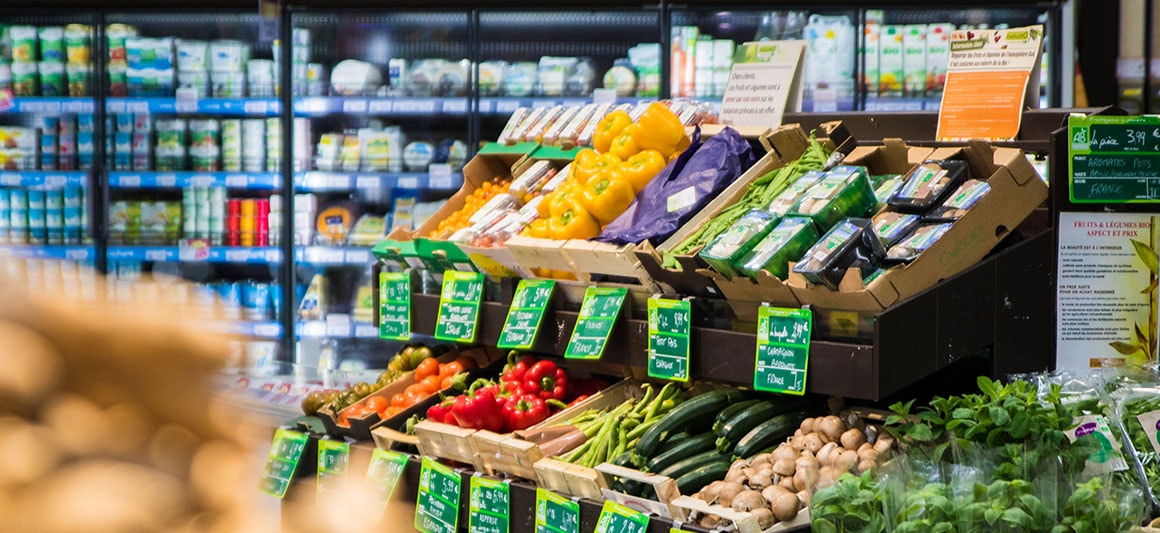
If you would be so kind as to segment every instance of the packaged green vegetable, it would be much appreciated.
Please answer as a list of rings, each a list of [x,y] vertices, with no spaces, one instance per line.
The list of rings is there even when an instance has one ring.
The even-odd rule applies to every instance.
[[[808,281],[815,284],[823,284],[832,290],[837,290],[848,269],[857,268],[863,278],[875,271],[886,254],[882,243],[874,233],[868,219],[847,218],[836,225],[816,244],[811,248],[795,266],[793,271],[801,275]]]
[[[910,233],[922,219],[917,215],[900,213],[892,211],[884,211],[877,214],[871,219],[874,232],[882,242],[884,247],[888,248]]]
[[[881,181],[873,185],[875,198],[877,199],[879,208],[883,207],[886,203],[903,184],[904,182],[903,176],[895,174],[889,175],[881,176]]]
[[[748,213],[729,229],[720,235],[701,251],[699,255],[711,266],[719,272],[731,278],[740,274],[734,265],[771,231],[780,220],[780,216],[761,210],[753,210]]]
[[[746,254],[735,266],[739,271],[756,280],[759,271],[764,270],[783,281],[788,275],[788,263],[799,260],[807,249],[817,242],[818,234],[814,224],[808,218],[791,217],[784,219]]]
[[[991,190],[987,182],[976,180],[969,180],[964,183],[939,206],[934,208],[925,218],[930,221],[954,221],[960,218],[985,195]]]
[[[908,235],[890,248],[886,255],[888,261],[899,263],[911,262],[943,236],[951,227],[951,223],[941,223],[937,224],[928,224],[917,227]]]
[[[807,172],[786,188],[775,198],[768,208],[769,211],[780,216],[785,216],[801,199],[811,188],[827,175],[821,171],[815,170]]]
[[[902,211],[914,213],[923,213],[936,206],[960,183],[966,178],[966,162],[951,160],[928,160],[914,168],[907,176],[903,185],[887,202],[890,206]]]
[[[870,185],[865,167],[839,166],[828,172],[825,177],[809,190],[790,211],[792,215],[809,217],[823,230],[828,230],[844,218],[860,218],[868,215],[877,203]]]
[[[1160,389],[1147,387],[1127,387],[1116,394],[1116,410],[1128,439],[1128,450],[1142,475],[1147,481],[1145,493],[1151,504],[1154,511],[1160,509],[1160,503],[1156,497],[1160,492],[1160,444],[1157,440],[1157,428],[1160,421]]]

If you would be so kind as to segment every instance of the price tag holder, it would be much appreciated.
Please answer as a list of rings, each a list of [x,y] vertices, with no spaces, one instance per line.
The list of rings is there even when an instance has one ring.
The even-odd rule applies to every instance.
[[[594,533],[646,533],[650,518],[644,514],[613,501],[609,500],[604,503]]]
[[[428,457],[423,457],[421,468],[414,527],[422,533],[457,533],[461,484],[460,474]]]
[[[789,309],[764,306],[759,308],[754,381],[755,390],[796,395],[804,395],[812,324],[812,312],[807,309]]]
[[[577,320],[564,356],[569,359],[600,359],[620,313],[627,292],[625,288],[589,287],[586,291]]]
[[[341,441],[323,439],[318,442],[317,480],[316,489],[316,496],[320,501],[328,495],[332,495],[340,492],[348,477],[350,448],[348,443]]]
[[[294,473],[301,459],[309,439],[306,434],[291,430],[277,429],[259,483],[259,491],[280,498],[284,498]]]
[[[579,505],[575,502],[542,488],[536,488],[536,497],[535,528],[536,533],[579,533],[580,515]]]
[[[476,533],[509,533],[510,511],[510,487],[508,483],[498,480],[485,478],[478,474],[470,477],[469,518],[469,531]]]
[[[183,262],[197,262],[209,260],[211,251],[209,239],[181,239],[178,243],[178,252],[179,260]]]
[[[382,506],[377,515],[380,519],[385,511],[387,503],[391,498],[398,483],[406,467],[408,459],[406,455],[377,448],[373,450],[366,475],[366,479],[375,492],[376,499]]]
[[[475,341],[478,327],[479,311],[483,295],[484,277],[483,273],[472,273],[449,270],[444,272],[438,317],[434,337],[439,340],[470,343]]]
[[[381,339],[406,341],[411,339],[411,276],[409,272],[381,272],[380,277],[380,314],[379,335]]]
[[[534,343],[547,307],[550,303],[555,284],[555,280],[535,279],[525,279],[520,281],[515,292],[497,347],[504,349],[530,350]]]
[[[1160,202],[1160,116],[1068,116],[1069,140],[1068,161],[1070,198],[1073,203],[1103,203]]]
[[[691,305],[689,301],[657,298],[649,298],[647,303],[648,311],[648,377],[683,382],[687,382],[689,378],[691,316]]]

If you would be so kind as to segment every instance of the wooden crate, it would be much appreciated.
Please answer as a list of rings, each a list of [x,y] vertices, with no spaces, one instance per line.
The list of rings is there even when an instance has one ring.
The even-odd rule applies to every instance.
[[[677,515],[683,520],[687,520],[692,511],[704,514],[714,514],[732,523],[738,533],[776,533],[810,525],[810,514],[808,508],[802,509],[793,520],[778,523],[763,531],[758,524],[757,518],[750,513],[734,511],[730,508],[715,504],[711,505],[699,499],[688,496],[680,496],[672,501],[671,505],[679,509],[681,514]]]
[[[596,466],[595,470],[603,479],[603,486],[608,487],[618,478],[626,479],[643,483],[652,487],[658,499],[654,500],[622,493],[606,488],[602,489],[602,495],[604,499],[611,500],[641,512],[655,514],[664,518],[683,518],[680,508],[672,506],[672,501],[680,496],[674,480],[665,476],[646,473],[633,469],[606,463]]]
[[[415,425],[415,435],[418,440],[418,447],[421,455],[451,460],[467,464],[474,464],[476,452],[467,438],[478,430],[470,429],[424,420]]]
[[[386,426],[379,426],[370,431],[377,448],[388,450],[409,450],[418,448],[419,440],[417,436],[413,435],[409,435]]]

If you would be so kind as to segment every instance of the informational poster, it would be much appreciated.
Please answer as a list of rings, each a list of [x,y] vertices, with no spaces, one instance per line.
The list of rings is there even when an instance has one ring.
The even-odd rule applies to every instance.
[[[782,117],[786,110],[800,111],[802,65],[805,45],[803,41],[764,41],[747,43],[738,47],[722,102],[719,118],[722,123],[737,126],[777,127],[782,123]]]
[[[1157,286],[1158,272],[1156,223],[1160,217],[1145,214],[1061,213],[1058,229],[1059,237],[1057,291],[1057,368],[1071,371],[1145,364],[1155,360],[1157,344]]]
[[[974,139],[1007,140],[1014,139],[1018,133],[1029,82],[1038,63],[1042,46],[1043,26],[1035,26],[998,30],[958,30],[951,32],[947,77],[939,114],[937,136],[940,141],[952,141]]]

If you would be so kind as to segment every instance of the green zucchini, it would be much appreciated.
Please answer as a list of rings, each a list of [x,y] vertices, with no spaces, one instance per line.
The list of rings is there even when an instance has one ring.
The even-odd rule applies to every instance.
[[[611,463],[618,466],[627,467],[631,466],[631,451],[625,451],[612,460]]]
[[[671,435],[661,443],[657,451],[658,455],[667,451],[679,445],[692,436],[687,432],[682,432]]]
[[[675,407],[662,419],[653,425],[642,435],[637,443],[635,452],[641,459],[653,456],[661,443],[670,435],[687,429],[695,420],[707,418],[712,421],[718,412],[741,399],[742,395],[739,391],[727,390],[719,390],[701,394]]]
[[[711,450],[688,457],[672,464],[657,473],[670,478],[675,479],[702,466],[718,461],[724,461],[728,464],[732,462],[732,458],[729,455],[723,454],[712,448]]]
[[[725,459],[708,463],[677,478],[675,481],[680,494],[685,495],[691,495],[696,493],[706,486],[716,481],[724,479],[729,470],[731,463],[726,457]]]
[[[719,433],[721,427],[727,421],[740,412],[759,403],[763,403],[763,400],[747,400],[735,403],[726,408],[719,413],[716,418],[712,429],[714,433]]]
[[[725,422],[716,434],[720,437],[717,441],[717,448],[723,453],[730,452],[739,440],[760,424],[782,414],[774,404],[767,402],[763,402],[747,408]]]
[[[700,435],[685,439],[679,444],[661,453],[650,459],[643,469],[648,472],[659,472],[671,464],[696,454],[705,452],[714,448],[715,436],[712,432],[707,432]]]
[[[793,434],[805,417],[804,411],[776,416],[763,422],[755,427],[738,441],[732,455],[736,458],[750,458],[766,448],[780,444]]]

